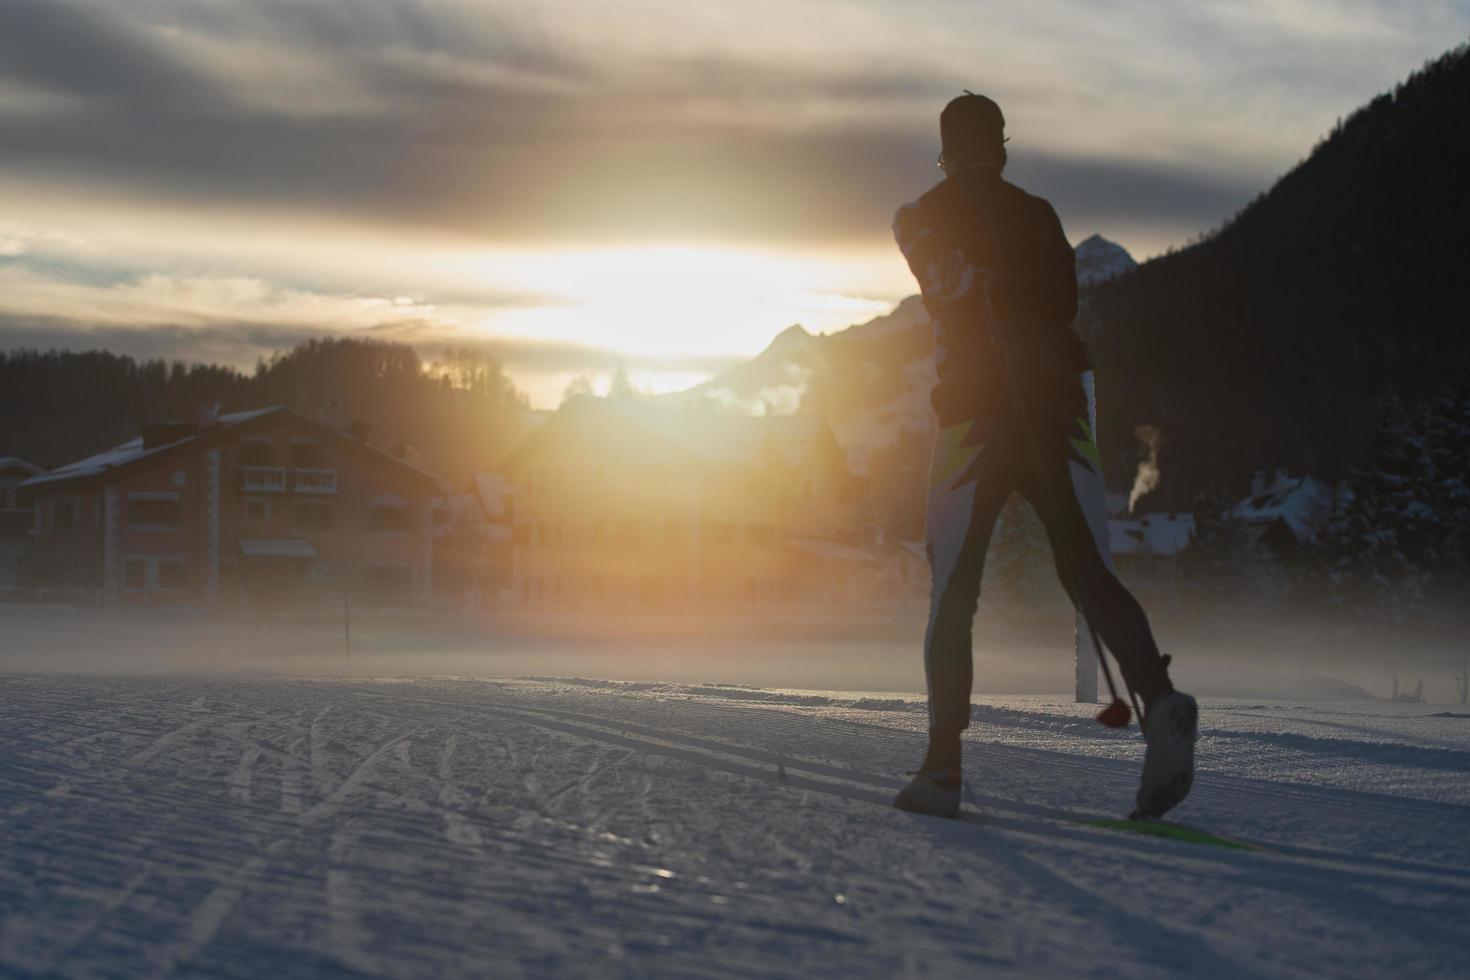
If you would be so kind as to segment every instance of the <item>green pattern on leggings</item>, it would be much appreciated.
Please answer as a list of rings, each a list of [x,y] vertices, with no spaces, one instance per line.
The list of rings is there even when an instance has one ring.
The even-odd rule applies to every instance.
[[[1091,464],[1094,470],[1100,471],[1100,456],[1092,426],[1086,418],[1077,418],[1076,422],[1082,434],[1082,438],[1071,438],[1071,444],[1084,459]]]

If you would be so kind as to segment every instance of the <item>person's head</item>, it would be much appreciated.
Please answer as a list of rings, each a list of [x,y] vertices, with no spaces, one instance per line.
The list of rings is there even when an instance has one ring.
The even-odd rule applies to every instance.
[[[966,90],[965,94],[955,98],[946,105],[940,116],[941,148],[938,164],[948,174],[970,167],[993,167],[999,170],[1004,168],[1007,158],[1004,133],[1004,118],[998,105],[993,100]]]

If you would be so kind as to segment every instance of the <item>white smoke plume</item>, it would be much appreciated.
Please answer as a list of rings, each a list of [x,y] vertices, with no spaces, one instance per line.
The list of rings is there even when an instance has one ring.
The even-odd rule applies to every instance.
[[[1135,435],[1139,440],[1143,450],[1129,498],[1128,508],[1130,513],[1134,511],[1137,501],[1144,495],[1157,488],[1161,475],[1158,463],[1158,454],[1162,439],[1162,433],[1155,426],[1144,424],[1135,427]]]

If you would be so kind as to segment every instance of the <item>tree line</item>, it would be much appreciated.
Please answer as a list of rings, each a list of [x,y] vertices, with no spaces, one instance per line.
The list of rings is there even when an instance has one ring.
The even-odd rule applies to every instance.
[[[143,425],[175,420],[191,421],[216,404],[225,412],[282,404],[313,420],[334,421],[324,414],[327,399],[339,399],[348,421],[365,425],[369,442],[379,449],[404,451],[441,478],[458,485],[474,472],[490,469],[522,433],[528,404],[497,360],[474,348],[451,349],[430,363],[409,345],[376,339],[328,338],[309,340],[260,360],[250,373],[223,366],[133,358],[104,351],[22,350],[0,353],[0,455],[19,456],[51,469],[136,437]]]

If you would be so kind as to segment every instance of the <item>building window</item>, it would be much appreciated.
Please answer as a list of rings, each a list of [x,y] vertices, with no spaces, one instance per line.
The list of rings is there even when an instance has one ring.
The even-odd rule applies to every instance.
[[[715,521],[708,525],[708,534],[710,543],[716,545],[728,545],[733,543],[734,537],[734,526],[731,522]]]
[[[159,590],[178,591],[185,591],[188,587],[188,582],[185,563],[179,561],[159,561],[157,565],[157,581]]]
[[[176,529],[182,525],[182,505],[176,494],[131,494],[128,503],[128,526],[134,529]]]
[[[369,520],[371,530],[375,532],[394,533],[403,531],[406,526],[406,515],[404,507],[395,503],[380,503],[373,506],[370,511]]]
[[[124,562],[124,588],[130,591],[143,591],[146,587],[146,580],[147,564],[145,560],[131,559]]]
[[[332,521],[331,507],[326,502],[297,502],[295,510],[295,527],[298,532],[306,533],[321,532],[330,529]]]
[[[666,545],[676,545],[680,543],[682,535],[682,526],[677,520],[669,519],[665,521],[664,536]]]
[[[313,440],[293,440],[290,449],[290,466],[294,468],[322,468],[324,464],[324,454],[320,442]]]
[[[271,515],[271,498],[257,497],[247,497],[244,502],[244,510],[243,519],[245,523],[257,524],[269,522]]]
[[[272,441],[265,439],[243,439],[240,444],[240,461],[242,466],[251,466],[270,467],[274,465],[274,446]]]
[[[79,507],[75,498],[68,497],[54,502],[53,507],[53,524],[55,529],[59,531],[66,531],[71,529],[76,525]]]
[[[768,546],[774,542],[774,529],[772,525],[750,523],[746,527],[746,541],[749,546]]]
[[[617,544],[629,547],[637,547],[641,542],[641,522],[635,518],[619,522],[617,533]]]

